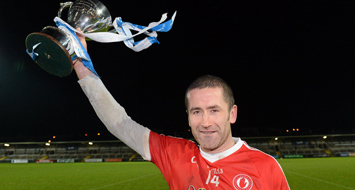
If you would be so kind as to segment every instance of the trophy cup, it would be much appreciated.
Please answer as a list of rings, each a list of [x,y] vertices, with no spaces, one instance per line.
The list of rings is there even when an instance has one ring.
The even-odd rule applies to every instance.
[[[73,64],[72,59],[75,55],[71,38],[67,33],[56,27],[48,26],[43,28],[40,32],[35,32],[28,35],[25,42],[26,46],[28,52],[32,52],[32,54],[36,54],[36,56],[31,58],[43,69],[54,76],[63,77],[67,76],[73,71]],[[74,2],[68,2],[62,3],[58,11],[58,17],[60,17],[64,9],[69,8],[67,22],[69,24],[74,28],[79,28],[83,33],[104,32],[113,26],[111,16],[107,8],[98,0],[77,0]]]

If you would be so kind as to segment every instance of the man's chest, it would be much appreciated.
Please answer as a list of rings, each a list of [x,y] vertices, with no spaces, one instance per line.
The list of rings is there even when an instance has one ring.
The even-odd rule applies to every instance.
[[[175,189],[202,190],[219,189],[223,189],[250,190],[254,187],[255,189],[255,183],[259,183],[259,175],[255,168],[252,164],[249,164],[247,160],[242,160],[224,159],[220,161],[213,163],[208,162],[200,156],[195,156],[193,155],[187,158],[181,159],[177,162],[173,164],[171,173],[174,174],[169,181],[174,188]]]

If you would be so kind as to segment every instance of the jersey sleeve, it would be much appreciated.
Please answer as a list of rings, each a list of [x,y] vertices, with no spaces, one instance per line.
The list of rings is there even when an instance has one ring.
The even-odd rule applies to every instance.
[[[287,180],[281,167],[278,162],[274,159],[274,164],[273,168],[274,172],[272,172],[273,178],[273,182],[274,186],[273,189],[278,190],[289,190],[290,188],[288,184]]]
[[[88,98],[96,113],[100,119],[111,133],[127,145],[145,158],[145,159],[150,160],[150,156],[148,143],[150,130],[137,123],[130,118],[127,114],[124,108],[114,99],[110,93],[106,88],[100,78],[93,74],[91,74],[78,81],[82,89]]]

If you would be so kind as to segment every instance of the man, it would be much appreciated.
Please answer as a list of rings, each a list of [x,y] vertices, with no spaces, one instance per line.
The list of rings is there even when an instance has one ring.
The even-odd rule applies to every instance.
[[[166,136],[155,133],[133,121],[111,95],[99,78],[86,68],[79,59],[73,65],[79,79],[79,83],[99,117],[110,132],[148,160],[156,164],[166,179],[170,189],[183,190],[201,190],[224,189],[249,190],[261,189],[266,190],[289,189],[288,183],[280,166],[274,158],[256,149],[250,147],[239,138],[233,138],[231,134],[231,124],[237,120],[237,107],[234,103],[233,93],[229,86],[220,78],[212,76],[203,76],[193,82],[187,90],[185,100],[189,122],[193,135],[200,146],[193,142],[184,139]],[[85,37],[78,34],[80,40],[86,49]]]

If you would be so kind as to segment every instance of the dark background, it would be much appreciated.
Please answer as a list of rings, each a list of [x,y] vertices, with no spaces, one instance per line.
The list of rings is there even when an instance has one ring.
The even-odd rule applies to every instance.
[[[355,1],[335,0],[232,1],[234,2],[217,1],[114,1],[102,0],[109,10],[113,18],[121,16],[124,21],[147,26],[150,22],[159,21],[162,13],[168,13],[168,20],[177,9],[177,15],[172,30],[167,33],[158,33],[159,44],[154,44],[148,49],[138,53],[127,48],[122,42],[107,44],[95,42],[88,42],[89,53],[98,72],[108,89],[134,120],[158,132],[190,138],[189,128],[184,105],[184,94],[187,87],[196,77],[206,74],[216,75],[226,80],[234,90],[238,111],[238,120],[233,126],[233,136],[260,136],[305,135],[340,133],[355,133],[354,66],[355,36]],[[36,65],[26,53],[25,40],[27,35],[33,32],[38,32],[45,26],[56,26],[53,21],[59,7],[60,0],[33,0],[31,1],[7,1],[3,3],[0,17],[0,142],[27,141],[46,141],[55,135],[57,140],[104,140],[115,139],[106,129],[96,115],[77,82],[76,73],[64,78],[58,78],[47,73]]]

